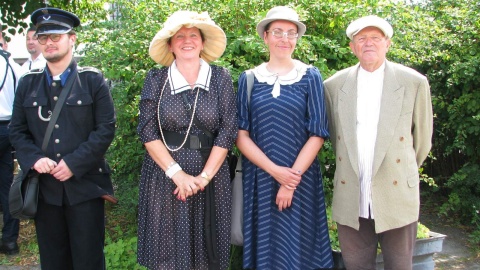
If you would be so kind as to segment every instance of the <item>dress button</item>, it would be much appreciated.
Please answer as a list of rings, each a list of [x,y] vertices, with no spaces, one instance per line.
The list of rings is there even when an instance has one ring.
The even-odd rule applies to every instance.
[[[341,180],[341,183],[344,184],[347,182],[345,180]]]
[[[59,127],[59,125],[57,124],[55,124],[55,128],[58,129]]]
[[[393,183],[393,185],[397,185],[398,184],[397,180],[394,180]]]
[[[58,99],[57,95],[56,97],[55,95],[53,98],[54,101],[57,101]]]
[[[342,161],[342,157],[339,157],[339,161]]]
[[[56,85],[56,82],[52,82],[52,87],[56,87],[57,83]]]
[[[400,137],[400,141],[404,141],[404,137],[402,137],[404,136]]]
[[[102,168],[99,168],[99,171],[100,173],[103,172]]]
[[[337,137],[339,141],[341,138],[340,136]]]
[[[33,106],[37,106],[38,103],[37,102],[33,102]]]
[[[81,105],[82,103],[81,99],[80,101],[79,99],[77,102],[78,105]]]
[[[401,163],[399,162],[402,160],[398,159],[396,161],[397,163]]]
[[[59,144],[58,143],[61,141],[59,139],[55,139],[55,143]]]
[[[56,154],[57,157],[61,157],[61,154],[59,153]]]

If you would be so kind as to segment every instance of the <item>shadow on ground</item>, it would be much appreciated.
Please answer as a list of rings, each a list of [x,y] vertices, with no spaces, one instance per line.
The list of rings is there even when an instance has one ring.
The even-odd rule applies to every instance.
[[[420,222],[428,227],[432,231],[447,235],[443,243],[442,252],[434,255],[435,266],[435,270],[455,270],[459,269],[472,270],[480,270],[480,254],[473,253],[471,248],[468,245],[468,236],[463,228],[454,227],[443,219],[437,216],[437,214],[421,208]]]

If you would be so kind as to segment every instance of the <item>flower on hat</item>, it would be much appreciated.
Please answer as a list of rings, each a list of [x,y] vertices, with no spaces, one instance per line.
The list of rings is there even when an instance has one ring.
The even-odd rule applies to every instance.
[[[177,11],[170,16],[165,22],[162,29],[158,32],[150,43],[149,52],[151,58],[156,62],[164,66],[170,66],[175,58],[172,52],[169,51],[168,45],[168,41],[178,30],[184,26],[188,28],[196,27],[200,30],[204,38],[204,48],[199,56],[207,62],[212,62],[219,58],[225,50],[226,46],[226,36],[223,30],[218,26],[215,23],[206,12],[199,13],[191,11]]]

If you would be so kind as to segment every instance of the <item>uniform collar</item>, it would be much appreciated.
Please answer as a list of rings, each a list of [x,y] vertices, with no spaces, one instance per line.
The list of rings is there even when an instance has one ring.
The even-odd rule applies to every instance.
[[[60,76],[61,83],[62,87],[64,87],[71,73],[77,69],[77,64],[73,59],[71,63],[67,68]],[[46,76],[48,84],[49,86],[53,82],[53,78],[48,68],[48,64],[45,69],[46,73]]]

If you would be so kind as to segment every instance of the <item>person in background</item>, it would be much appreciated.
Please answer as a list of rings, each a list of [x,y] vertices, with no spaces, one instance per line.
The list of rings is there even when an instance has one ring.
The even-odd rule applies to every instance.
[[[416,237],[419,214],[419,177],[418,170],[427,156],[431,147],[433,127],[432,107],[429,84],[426,77],[410,68],[388,61],[385,56],[390,47],[393,28],[387,21],[372,14],[354,21],[346,28],[346,33],[350,40],[350,47],[360,63],[338,72],[325,82],[331,138],[336,157],[336,168],[334,180],[333,207],[333,219],[338,225],[338,235],[343,258],[347,269],[375,269],[378,242],[381,246],[386,269],[411,270],[413,251]]]
[[[9,138],[10,129],[9,126],[12,115],[13,105],[15,95],[15,91],[18,80],[17,74],[11,64],[10,55],[6,50],[7,45],[0,30],[0,43],[2,44],[0,50],[0,139],[0,202],[3,212],[3,221],[2,236],[0,244],[0,253],[11,255],[19,253],[19,247],[17,242],[19,233],[19,220],[12,217],[9,210],[9,199],[8,201],[10,187],[13,181],[14,166],[13,163],[12,147]]]
[[[247,269],[327,269],[333,267],[332,251],[330,245],[321,171],[317,155],[329,135],[324,97],[322,77],[318,69],[292,58],[298,40],[306,31],[305,25],[299,21],[297,13],[289,7],[280,6],[270,9],[265,18],[258,23],[257,32],[267,46],[269,53],[269,61],[253,68],[254,82],[250,95],[247,93],[246,72],[240,74],[237,101],[239,130],[236,144],[243,156],[242,164],[244,194],[244,232],[243,267]]]
[[[37,38],[35,34],[36,30],[36,26],[32,26],[27,30],[26,41],[26,46],[27,50],[30,55],[27,61],[23,63],[21,67],[20,74],[22,75],[26,73],[32,69],[44,68],[46,64],[46,61],[41,52],[41,46],[38,42]]]
[[[15,62],[11,56],[11,53],[9,52],[8,51],[9,48],[8,43],[3,36],[3,34],[0,35],[0,40],[1,48],[4,52],[8,52],[8,61],[10,66],[13,70],[15,74],[15,82],[16,86],[18,83],[18,81],[23,74],[21,72],[21,66],[17,63]]]
[[[226,47],[226,37],[224,32],[207,14],[188,11],[177,11],[170,16],[150,43],[149,52],[152,59],[164,67],[150,70],[145,80],[141,95],[138,134],[146,149],[142,167],[139,187],[138,262],[149,269],[227,269],[229,265],[230,244],[231,194],[230,174],[226,158],[228,150],[232,148],[237,133],[235,97],[232,79],[227,69],[208,64],[222,55]]]
[[[31,21],[37,28],[36,35],[47,64],[45,68],[32,70],[24,75],[19,82],[15,98],[11,123],[10,139],[16,150],[17,158],[25,177],[30,170],[34,170],[40,174],[38,206],[35,221],[36,232],[40,255],[41,270],[62,270],[69,269],[98,270],[105,269],[104,249],[105,219],[104,198],[114,193],[110,175],[110,169],[104,156],[115,135],[115,114],[112,97],[101,72],[96,69],[78,66],[73,57],[73,50],[77,37],[73,28],[80,25],[80,20],[75,14],[59,9],[47,7],[32,12]],[[69,91],[45,151],[41,149],[45,133],[57,101],[65,91]]]

